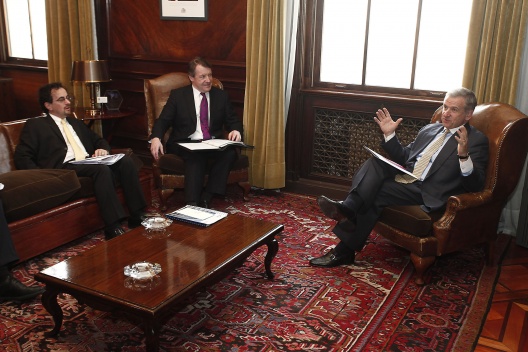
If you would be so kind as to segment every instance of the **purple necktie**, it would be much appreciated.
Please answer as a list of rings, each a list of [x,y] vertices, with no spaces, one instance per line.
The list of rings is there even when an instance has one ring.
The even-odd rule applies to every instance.
[[[208,104],[207,100],[206,95],[205,93],[199,93],[203,96],[202,97],[200,108],[200,120],[201,128],[203,135],[203,139],[206,140],[211,138],[209,133],[208,112]]]

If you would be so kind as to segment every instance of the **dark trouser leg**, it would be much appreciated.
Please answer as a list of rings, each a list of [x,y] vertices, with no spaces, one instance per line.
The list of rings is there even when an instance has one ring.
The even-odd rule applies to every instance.
[[[18,260],[19,259],[14,246],[8,227],[2,203],[0,202],[0,258],[0,267],[4,270],[4,274],[7,274],[7,265]]]
[[[184,160],[185,169],[184,188],[185,199],[186,203],[198,203],[202,190],[205,178],[207,167],[207,156],[208,152],[191,152],[182,150],[177,152]]]
[[[392,179],[387,179],[379,189],[371,206],[357,214],[356,223],[355,225],[349,221],[342,222],[336,225],[333,230],[334,234],[351,250],[358,251],[362,249],[367,239],[375,225],[384,207],[391,205],[418,205],[423,203],[421,192],[418,184],[401,184],[396,182]]]
[[[123,158],[113,165],[109,166],[118,180],[123,190],[127,206],[131,215],[136,216],[140,214],[147,206],[140,182],[137,169],[132,159],[128,156],[124,156]]]
[[[387,179],[394,179],[396,172],[394,168],[376,158],[369,158],[359,169],[354,176],[350,192],[343,202],[344,206],[357,212],[369,208],[377,197],[378,190],[379,190]]]
[[[221,152],[214,154],[213,162],[209,171],[209,177],[208,182],[206,186],[206,191],[212,194],[218,194],[222,195],[225,194],[227,182],[228,177],[233,164],[237,157],[236,150],[232,148],[228,148]]]
[[[90,177],[93,182],[94,191],[101,213],[104,222],[106,226],[113,226],[127,216],[117,196],[114,181],[114,175],[111,169],[105,165],[76,165],[67,163],[69,164],[64,164],[64,168],[75,170],[78,176],[83,177]]]
[[[185,160],[185,199],[187,203],[193,202],[199,203],[206,174],[210,174],[206,188],[206,191],[212,194],[224,194],[226,189],[227,179],[232,166],[236,158],[236,152],[232,147],[220,152],[216,151],[208,152],[196,152],[178,151],[178,154]],[[208,171],[209,161],[212,161],[211,169]]]

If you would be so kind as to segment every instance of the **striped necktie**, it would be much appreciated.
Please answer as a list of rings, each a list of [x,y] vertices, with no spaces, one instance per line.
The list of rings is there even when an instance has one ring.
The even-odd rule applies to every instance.
[[[442,134],[426,148],[422,156],[415,164],[414,169],[412,173],[416,178],[406,174],[400,174],[396,175],[395,180],[400,183],[408,184],[420,179],[423,173],[430,161],[433,155],[439,150],[442,145],[449,130],[444,128]]]

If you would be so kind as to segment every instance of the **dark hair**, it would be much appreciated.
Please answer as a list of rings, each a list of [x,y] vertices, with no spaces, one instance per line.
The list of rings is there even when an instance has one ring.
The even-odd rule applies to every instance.
[[[194,77],[196,68],[199,64],[200,65],[206,68],[212,69],[212,67],[210,63],[205,59],[201,57],[195,57],[194,59],[189,62],[189,66],[188,71],[189,76],[190,76]]]
[[[57,90],[64,87],[61,82],[53,82],[41,87],[39,90],[39,103],[43,112],[48,113],[49,112],[45,105],[45,103],[52,103],[53,99],[51,94],[53,90]]]
[[[467,88],[462,87],[460,88],[452,89],[446,93],[446,97],[461,97],[465,98],[465,110],[466,112],[474,110],[477,104],[477,99],[475,93]]]

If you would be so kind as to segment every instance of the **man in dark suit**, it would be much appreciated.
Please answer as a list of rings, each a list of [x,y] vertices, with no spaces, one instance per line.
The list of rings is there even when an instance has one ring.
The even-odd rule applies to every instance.
[[[4,213],[2,202],[0,200],[0,301],[15,300],[20,301],[30,299],[45,291],[42,287],[28,287],[23,284],[12,276],[9,270],[9,265],[19,260],[13,244]]]
[[[212,66],[204,59],[199,57],[190,61],[188,73],[191,85],[172,90],[166,104],[152,129],[150,150],[153,157],[157,160],[164,152],[161,140],[168,129],[172,126],[172,132],[166,144],[166,152],[176,154],[182,157],[185,162],[185,199],[187,204],[208,207],[214,194],[224,194],[230,170],[237,156],[234,148],[228,148],[222,151],[210,151],[190,152],[178,146],[178,142],[198,141],[213,138],[224,138],[224,131],[228,131],[228,139],[234,141],[241,141],[243,126],[234,111],[226,92],[222,90],[212,86]],[[211,175],[205,188],[202,193],[205,176],[207,172]]]
[[[401,165],[414,174],[416,179],[405,176],[395,168],[376,158],[371,158],[366,161],[354,176],[351,189],[344,201],[338,202],[322,196],[318,198],[318,203],[324,214],[338,222],[332,231],[340,240],[337,246],[321,257],[310,260],[310,265],[328,267],[354,263],[355,252],[361,250],[375,225],[384,207],[392,205],[419,205],[426,212],[442,209],[450,196],[463,193],[480,191],[484,187],[486,169],[488,160],[488,140],[482,133],[469,124],[477,101],[473,92],[464,88],[448,91],[444,99],[441,123],[428,124],[420,130],[415,140],[407,146],[402,146],[394,134],[402,119],[393,120],[386,108],[377,111],[375,119],[384,135],[384,139],[381,145],[393,161]]]
[[[89,156],[102,156],[110,154],[110,147],[107,141],[88,128],[84,122],[71,117],[71,98],[61,83],[57,82],[42,86],[39,91],[39,102],[46,116],[28,119],[21,133],[19,143],[16,148],[14,156],[15,165],[19,169],[34,169],[38,168],[59,169],[74,169],[78,176],[92,178],[94,191],[105,225],[105,237],[109,239],[123,234],[124,230],[121,226],[120,221],[125,218],[126,214],[117,196],[115,188],[115,179],[118,180],[124,192],[126,202],[130,215],[128,222],[129,227],[137,227],[145,217],[146,202],[140,184],[137,170],[130,156],[125,156],[113,165],[75,164],[69,162],[75,159],[81,160]]]

